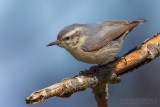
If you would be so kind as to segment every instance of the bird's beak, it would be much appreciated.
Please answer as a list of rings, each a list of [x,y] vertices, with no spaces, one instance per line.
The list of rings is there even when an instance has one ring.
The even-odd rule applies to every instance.
[[[58,45],[60,43],[57,41],[53,41],[55,42],[51,42],[51,43],[46,46],[49,46]]]

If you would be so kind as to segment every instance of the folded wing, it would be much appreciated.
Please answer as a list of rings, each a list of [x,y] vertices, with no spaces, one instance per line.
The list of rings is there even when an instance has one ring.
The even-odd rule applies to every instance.
[[[88,37],[84,44],[85,45],[82,45],[81,49],[86,52],[89,52],[96,51],[107,45],[113,40],[117,38],[121,37],[125,38],[123,37],[136,26],[145,22],[147,21],[144,19],[140,19],[142,20],[130,21],[117,21],[119,20],[111,21],[103,21],[99,23],[96,24],[102,24],[102,26],[100,30],[94,34],[91,35],[93,36]]]

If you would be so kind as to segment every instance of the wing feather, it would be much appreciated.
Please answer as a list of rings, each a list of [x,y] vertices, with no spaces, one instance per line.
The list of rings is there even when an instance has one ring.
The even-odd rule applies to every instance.
[[[128,33],[124,33],[130,31],[131,30],[136,26],[145,22],[145,20],[143,19],[140,20],[132,21],[104,21],[96,24],[102,24],[103,28],[102,26],[100,30],[99,28],[99,32],[98,30],[97,33],[93,34],[86,39],[84,45],[82,45],[81,49],[86,52],[89,52],[96,51],[107,45],[113,40],[117,38],[122,36],[124,34],[126,35]]]

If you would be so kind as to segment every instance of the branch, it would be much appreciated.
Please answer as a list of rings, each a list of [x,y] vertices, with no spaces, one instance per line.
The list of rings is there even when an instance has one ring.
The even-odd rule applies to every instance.
[[[160,56],[160,34],[156,34],[151,38],[146,40],[140,47],[133,50],[128,53],[121,58],[118,58],[111,62],[107,64],[102,65],[92,66],[89,70],[81,71],[79,75],[72,78],[67,78],[63,80],[59,83],[54,84],[41,90],[34,92],[26,98],[26,103],[31,104],[39,103],[43,100],[53,96],[64,97],[69,97],[74,93],[76,92],[85,90],[87,88],[92,88],[97,102],[98,107],[107,107],[108,103],[107,104],[108,94],[108,84],[106,83],[116,83],[120,82],[120,78],[116,75],[121,75],[145,65],[146,64],[150,62],[157,57]]]

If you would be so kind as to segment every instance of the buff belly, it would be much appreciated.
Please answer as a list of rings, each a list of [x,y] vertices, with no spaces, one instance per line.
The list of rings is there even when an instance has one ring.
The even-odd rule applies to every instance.
[[[76,48],[71,50],[68,50],[72,55],[73,56],[79,61],[80,61],[91,64],[102,64],[107,63],[113,59],[118,52],[120,48],[122,41],[116,41],[112,42],[108,45],[102,48],[97,51],[89,52],[85,52],[79,47]]]

